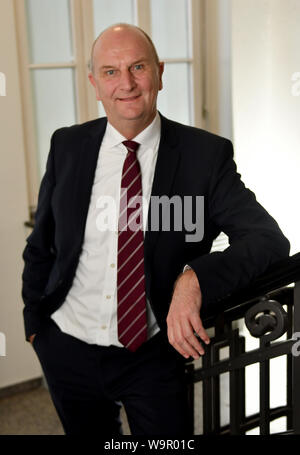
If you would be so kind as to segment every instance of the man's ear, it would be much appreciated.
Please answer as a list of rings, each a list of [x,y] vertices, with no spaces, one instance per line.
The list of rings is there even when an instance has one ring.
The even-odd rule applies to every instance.
[[[164,70],[164,62],[159,62],[159,90],[162,90],[163,86],[162,77]]]
[[[100,97],[97,84],[93,74],[91,71],[88,75],[89,80],[90,82],[93,86],[95,90],[96,95],[96,99],[99,101],[100,101]]]

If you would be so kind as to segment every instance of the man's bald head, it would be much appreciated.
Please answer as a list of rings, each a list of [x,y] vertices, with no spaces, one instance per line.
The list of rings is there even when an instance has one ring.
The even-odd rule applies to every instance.
[[[88,74],[89,79],[95,90],[96,99],[102,103],[109,122],[115,128],[127,139],[131,139],[148,126],[153,120],[157,112],[157,94],[163,88],[162,77],[164,69],[164,63],[159,61],[156,51],[151,40],[144,31],[137,27],[127,24],[116,24],[103,31],[93,44],[92,55],[92,71]]]
[[[111,32],[116,31],[114,32],[119,32],[123,30],[132,30],[133,33],[136,33],[137,37],[140,35],[142,39],[146,40],[149,46],[155,62],[159,67],[159,58],[155,47],[151,39],[146,32],[140,28],[134,25],[125,23],[118,23],[113,25],[112,25],[107,28],[101,32],[95,40],[92,46],[91,52],[91,56],[89,64],[91,73],[94,73],[95,66],[94,65],[94,51],[95,47],[99,42],[104,35]]]

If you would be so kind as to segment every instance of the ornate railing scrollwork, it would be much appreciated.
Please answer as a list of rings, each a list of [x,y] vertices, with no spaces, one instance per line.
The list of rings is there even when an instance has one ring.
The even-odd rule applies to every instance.
[[[261,300],[247,311],[245,317],[245,323],[250,333],[253,337],[260,338],[262,342],[266,343],[277,339],[283,335],[287,331],[288,323],[288,315],[280,303],[274,300],[270,300],[264,297]]]
[[[278,420],[277,434],[300,434],[300,356],[295,344],[295,336],[300,334],[300,253],[272,265],[266,272],[251,282],[247,288],[240,289],[219,302],[203,320],[206,329],[214,328],[214,334],[209,345],[205,346],[205,353],[200,362],[191,360],[186,366],[186,372],[189,394],[191,430],[197,434],[202,429],[202,434],[242,435],[259,428],[260,435],[273,434],[275,428],[270,426]],[[280,405],[271,404],[271,384],[276,373],[271,361],[281,357],[280,374],[286,377],[286,385],[282,391],[285,395]],[[258,413],[247,410],[246,395],[253,386],[247,377],[251,365],[257,365],[256,373],[252,370],[259,380],[259,394],[256,394],[259,405]],[[224,380],[229,382],[229,404],[229,418],[227,422],[222,419],[222,406],[224,406]],[[202,382],[202,414],[198,414],[195,409],[200,391],[197,387],[198,382]],[[244,332],[244,323],[252,337],[259,338],[259,346],[247,342],[248,335]],[[279,421],[284,416],[284,420]]]

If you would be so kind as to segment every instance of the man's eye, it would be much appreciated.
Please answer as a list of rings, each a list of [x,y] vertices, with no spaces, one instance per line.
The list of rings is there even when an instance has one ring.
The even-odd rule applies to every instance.
[[[114,75],[115,71],[116,70],[110,69],[112,70],[107,70],[106,73],[108,76]]]
[[[135,65],[134,66],[134,70],[139,70],[143,69],[143,65],[141,64],[137,64]]]

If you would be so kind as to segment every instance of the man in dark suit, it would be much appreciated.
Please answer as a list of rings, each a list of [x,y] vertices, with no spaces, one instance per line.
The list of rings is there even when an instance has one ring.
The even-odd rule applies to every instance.
[[[186,434],[188,430],[184,360],[190,357],[197,358],[205,352],[204,345],[210,341],[201,321],[205,315],[218,310],[218,302],[233,291],[246,285],[272,263],[288,255],[289,243],[274,220],[257,202],[253,193],[244,187],[236,170],[230,141],[207,132],[168,120],[156,111],[157,92],[162,89],[163,63],[159,62],[154,46],[148,36],[136,27],[120,23],[104,31],[95,42],[92,51],[92,69],[89,78],[95,89],[97,98],[103,103],[107,117],[56,131],[52,137],[46,172],[41,185],[34,229],[28,239],[24,254],[23,291],[26,338],[32,343],[41,363],[52,398],[67,434],[94,432],[106,436],[120,433],[119,410],[120,402],[124,403],[132,434]],[[212,242],[222,230],[229,236],[230,247],[223,252],[210,253]],[[106,223],[111,213],[106,211],[108,202],[115,202],[118,222],[115,228]],[[131,228],[138,219],[138,229]],[[195,233],[191,235],[191,219]],[[148,216],[144,208],[149,204]],[[163,201],[170,205],[156,204]]]

